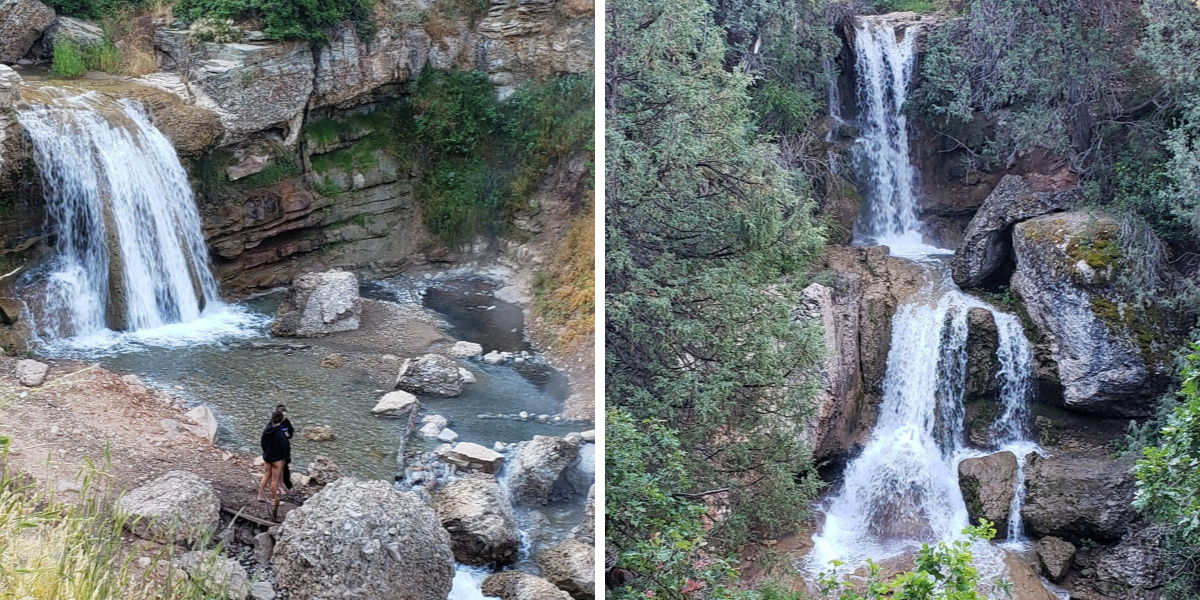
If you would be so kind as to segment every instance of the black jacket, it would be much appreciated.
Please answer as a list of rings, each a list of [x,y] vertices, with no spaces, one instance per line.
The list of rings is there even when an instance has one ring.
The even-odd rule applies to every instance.
[[[290,441],[287,433],[282,426],[267,426],[262,433],[261,444],[263,452],[263,458],[265,462],[272,463],[277,462],[281,460],[290,462]]]

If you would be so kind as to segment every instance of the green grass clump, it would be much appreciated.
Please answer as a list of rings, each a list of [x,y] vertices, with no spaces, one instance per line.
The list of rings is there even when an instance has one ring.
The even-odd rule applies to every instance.
[[[51,72],[56,76],[64,78],[75,78],[80,76],[88,70],[86,64],[83,50],[73,40],[65,39],[56,43],[53,49]]]
[[[89,71],[101,71],[112,74],[119,73],[121,66],[121,56],[120,51],[112,40],[106,38],[102,43],[81,47],[76,41],[69,38],[64,38],[57,41],[53,48],[51,72],[56,76],[64,78],[76,78]]]

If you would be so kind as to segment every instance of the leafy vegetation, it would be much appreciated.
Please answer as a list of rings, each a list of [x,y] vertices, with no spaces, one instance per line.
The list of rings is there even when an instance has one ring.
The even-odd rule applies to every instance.
[[[205,20],[212,23],[241,22],[253,19],[261,22],[264,33],[272,39],[300,39],[319,44],[328,41],[328,29],[344,21],[352,21],[358,27],[360,35],[365,35],[374,27],[372,16],[375,0],[180,0],[175,7],[178,15],[189,21]]]
[[[1138,461],[1135,473],[1137,480],[1135,506],[1165,528],[1164,561],[1168,569],[1169,582],[1166,588],[1166,597],[1175,600],[1191,599],[1200,595],[1200,568],[1193,559],[1200,548],[1200,468],[1200,396],[1200,343],[1192,343],[1192,352],[1185,357],[1178,400],[1173,402],[1174,408],[1160,418],[1161,427],[1157,439],[1143,449],[1143,458]],[[1133,434],[1146,434],[1134,427]]]
[[[790,311],[803,281],[803,271],[824,244],[823,230],[813,222],[812,203],[793,188],[788,172],[778,165],[774,148],[758,141],[751,101],[750,76],[724,67],[728,50],[708,4],[695,0],[624,0],[613,5],[607,31],[609,78],[615,83],[608,93],[606,210],[607,404],[627,412],[636,424],[654,418],[676,432],[686,478],[662,483],[665,494],[683,494],[712,503],[722,515],[706,538],[725,551],[746,540],[755,526],[790,529],[804,520],[818,484],[808,450],[797,439],[814,383],[801,375],[823,354],[817,332],[791,322]],[[631,543],[664,535],[637,522],[611,523],[624,537],[609,540],[629,562]]]
[[[589,193],[585,209],[580,211],[573,221],[570,229],[555,249],[547,269],[534,273],[533,290],[535,296],[534,313],[562,330],[557,341],[559,351],[571,351],[580,344],[594,339],[595,323],[595,210],[593,202],[593,195]]]
[[[98,21],[106,19],[123,13],[127,11],[140,11],[148,8],[155,4],[154,0],[47,0],[46,4],[52,7],[59,15]]]

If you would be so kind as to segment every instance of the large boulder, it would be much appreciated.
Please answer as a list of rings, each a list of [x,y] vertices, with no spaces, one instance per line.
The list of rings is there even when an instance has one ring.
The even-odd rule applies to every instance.
[[[517,561],[519,545],[513,509],[507,496],[499,485],[494,475],[475,473],[453,481],[440,490],[434,498],[434,509],[446,530],[450,533],[452,551],[459,562],[474,565],[505,565]]]
[[[1078,544],[1084,540],[1104,542],[1121,538],[1137,515],[1132,506],[1135,485],[1129,464],[1114,460],[1061,455],[1053,456],[1031,455],[1025,468],[1026,494],[1022,515],[1027,531],[1038,536],[1052,535]]]
[[[1009,583],[1009,591],[987,596],[992,597],[1007,598],[1013,600],[1058,600],[1057,596],[1046,588],[1036,571],[1016,555],[1006,552],[1003,558],[1005,569],[1005,577]],[[983,581],[984,585],[992,584],[992,581]]]
[[[441,460],[458,468],[471,471],[480,471],[486,473],[499,473],[504,464],[505,456],[493,450],[471,442],[461,442],[451,446],[447,444],[439,448],[435,452]]]
[[[56,14],[53,9],[37,0],[0,0],[0,63],[12,64],[25,56],[36,41],[53,22]]]
[[[72,42],[81,48],[103,45],[105,37],[103,28],[98,24],[80,19],[68,17],[59,17],[46,31],[43,40],[47,50],[52,50],[56,44],[66,41]]]
[[[440,355],[430,353],[414,359],[406,359],[399,369],[394,387],[411,393],[447,397],[454,397],[461,394],[464,383],[464,379],[455,361]]]
[[[210,483],[197,475],[189,472],[176,470],[167,472],[151,482],[124,495],[118,501],[118,510],[129,518],[125,525],[132,533],[144,539],[165,543],[203,539],[214,530],[219,520],[220,502]]]
[[[186,90],[166,88],[198,106],[218,113],[225,130],[224,144],[231,144],[245,140],[252,134],[271,129],[279,129],[284,146],[294,146],[298,140],[306,105],[313,90],[314,74],[313,57],[309,42],[299,41],[263,43],[219,43],[196,40],[190,31],[174,30],[158,30],[155,35],[155,46],[163,54],[162,67],[181,75],[186,84]]]
[[[353,273],[336,270],[326,272],[301,274],[295,278],[277,312],[271,327],[272,334],[280,336],[309,337],[343,331],[356,330],[359,326],[362,309],[362,302],[359,295],[357,278]]]
[[[1035,548],[1043,574],[1052,581],[1057,583],[1063,580],[1073,565],[1077,547],[1065,540],[1052,536],[1047,536],[1042,538],[1036,543]]]
[[[1077,189],[1063,191],[1036,189],[1023,177],[1016,175],[1005,175],[985,200],[968,224],[961,246],[956,250],[952,264],[952,276],[956,283],[965,288],[977,286],[998,269],[1009,259],[1011,251],[1011,227],[1018,222],[1050,213],[1066,210],[1080,196]]]
[[[542,436],[535,436],[533,440],[521,444],[508,468],[508,486],[516,504],[545,504],[549,499],[556,483],[567,468],[574,464],[579,457],[578,445],[560,437]]]
[[[958,464],[959,486],[966,504],[970,520],[974,524],[983,518],[993,522],[999,535],[1003,536],[1009,527],[1009,521],[1013,498],[1016,492],[1018,463],[1015,455],[1007,450],[982,457],[964,459]]]
[[[568,593],[577,600],[595,600],[595,547],[575,539],[568,539],[560,544],[541,553],[538,557],[538,563],[542,570],[544,578]]]
[[[451,588],[455,569],[449,534],[442,527],[435,513],[415,493],[395,491],[387,482],[342,478],[331,483],[300,507],[289,512],[279,530],[272,562],[279,586],[293,597],[320,600],[351,598],[374,600],[446,598]]]
[[[544,579],[518,571],[507,571],[490,575],[483,583],[481,589],[482,594],[487,597],[497,597],[503,600],[570,600],[570,595]]]
[[[231,600],[244,600],[250,593],[250,583],[248,573],[236,560],[218,555],[211,551],[191,551],[178,556],[172,561],[174,565],[184,570],[191,581],[196,582],[209,598],[227,598]]]
[[[1101,414],[1126,417],[1151,415],[1168,378],[1170,352],[1177,348],[1180,329],[1167,309],[1160,307],[1145,308],[1129,299],[1133,291],[1124,289],[1119,276],[1129,267],[1118,237],[1120,224],[1110,217],[1079,212],[1067,212],[1035,218],[1016,225],[1012,234],[1017,267],[1010,284],[1023,302],[1027,312],[1045,338],[1061,382],[1064,404],[1069,408]],[[1153,267],[1166,274],[1166,264]]]

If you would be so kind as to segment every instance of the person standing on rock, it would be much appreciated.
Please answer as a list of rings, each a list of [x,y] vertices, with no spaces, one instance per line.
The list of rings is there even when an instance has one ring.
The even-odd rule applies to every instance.
[[[264,490],[269,488],[273,500],[278,500],[278,490],[282,487],[283,472],[290,459],[290,442],[289,437],[282,425],[287,420],[284,412],[275,411],[268,426],[263,431],[261,441],[264,464],[264,473],[260,481],[258,497],[259,502],[265,502]]]

